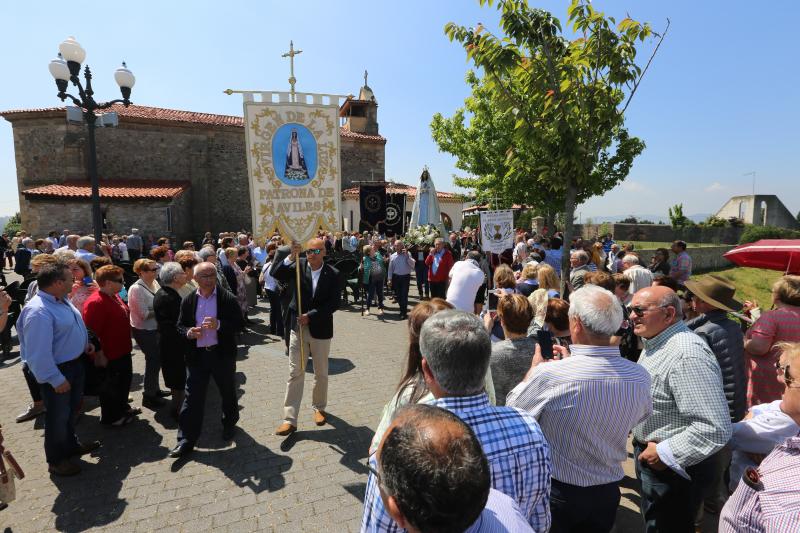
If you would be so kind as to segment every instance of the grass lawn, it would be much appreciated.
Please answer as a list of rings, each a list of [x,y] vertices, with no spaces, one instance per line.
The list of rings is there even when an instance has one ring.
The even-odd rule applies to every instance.
[[[772,286],[776,280],[782,276],[782,272],[762,269],[739,267],[725,269],[692,276],[693,279],[699,278],[711,273],[715,274],[728,280],[736,287],[736,293],[735,297],[738,301],[742,302],[746,300],[757,300],[762,309],[769,309],[771,306],[771,294]]]

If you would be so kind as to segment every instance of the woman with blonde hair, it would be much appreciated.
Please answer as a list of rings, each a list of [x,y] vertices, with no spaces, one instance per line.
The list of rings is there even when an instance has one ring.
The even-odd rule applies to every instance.
[[[145,364],[143,402],[144,407],[155,409],[165,404],[162,398],[169,395],[166,391],[161,391],[159,385],[160,355],[158,327],[155,317],[154,302],[155,295],[161,287],[156,280],[158,266],[155,260],[143,258],[137,260],[133,266],[133,270],[140,278],[128,289],[128,304],[130,308],[130,321],[133,337],[145,356]]]
[[[526,297],[530,296],[538,287],[537,274],[538,276],[538,264],[534,262],[528,262],[523,267],[520,277],[519,283],[516,284],[516,291]]]
[[[800,276],[786,275],[774,283],[772,293],[773,309],[762,313],[746,334],[745,346],[745,367],[748,380],[747,397],[748,408],[754,405],[771,402],[781,398],[784,388],[784,380],[776,368],[776,363],[780,355],[780,349],[778,345],[782,342],[800,342]],[[755,304],[745,301],[746,308],[752,311]]]
[[[82,312],[86,300],[95,292],[99,290],[97,283],[93,280],[91,267],[88,262],[82,259],[73,258],[67,261],[68,265],[73,276],[73,281],[72,290],[68,297],[71,303],[76,307],[79,312]]]
[[[542,289],[546,290],[550,298],[556,298],[560,296],[560,284],[559,279],[553,267],[545,263],[541,263],[538,268],[537,273],[537,277],[539,289]]]

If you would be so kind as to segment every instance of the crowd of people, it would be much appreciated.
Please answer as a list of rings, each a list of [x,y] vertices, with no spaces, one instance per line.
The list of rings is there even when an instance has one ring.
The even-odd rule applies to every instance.
[[[408,329],[407,357],[396,390],[390,391],[370,447],[362,531],[610,531],[614,526],[631,438],[645,531],[694,531],[706,512],[720,513],[719,531],[800,531],[800,277],[786,275],[774,284],[770,309],[736,299],[736,287],[718,275],[692,276],[692,261],[682,240],[648,258],[607,235],[591,240],[517,230],[514,246],[501,254],[484,253],[475,230],[457,231],[424,245],[370,232],[322,233],[304,245],[284,243],[277,234],[260,241],[247,233],[206,235],[175,250],[168,239],[143,239],[134,228],[129,236],[107,236],[98,247],[91,237],[52,232],[42,243],[22,233],[7,241],[5,258],[25,280],[25,304],[15,322],[31,403],[17,422],[45,416],[45,457],[53,475],[75,475],[81,470],[70,458],[97,450],[101,443],[79,441],[74,422],[86,395],[99,396],[102,424],[121,428],[142,412],[130,403],[133,340],[145,356],[143,408],[160,409],[168,397],[180,427],[172,458],[191,455],[201,432],[208,381],[213,376],[222,397],[223,439],[232,439],[239,416],[235,379],[237,341],[259,296],[269,303],[269,334],[284,339],[289,365],[283,419],[274,432],[284,437],[298,430],[307,358],[313,359],[312,421],[319,426],[327,422],[329,353],[334,333],[334,315],[347,288],[333,258],[350,260],[366,316],[374,311],[384,321],[387,298],[395,300]],[[11,298],[0,292],[0,329],[6,326]],[[409,304],[412,276],[416,281],[418,304]],[[562,254],[569,254],[569,271],[562,271]]]

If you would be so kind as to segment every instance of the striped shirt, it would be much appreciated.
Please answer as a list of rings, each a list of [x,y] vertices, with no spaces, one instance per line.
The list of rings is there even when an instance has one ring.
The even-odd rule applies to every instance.
[[[684,468],[698,463],[720,450],[728,441],[732,432],[729,412],[722,384],[721,372],[716,358],[704,340],[693,332],[681,321],[670,326],[651,339],[644,339],[644,348],[638,361],[651,375],[651,393],[653,400],[653,415],[633,429],[634,438],[643,444],[652,441],[658,443],[657,450],[660,460],[681,475],[688,478]]]
[[[547,532],[550,527],[550,515],[549,502],[551,469],[549,447],[536,420],[528,414],[514,408],[490,406],[487,394],[462,397],[447,397],[434,400],[431,404],[451,411],[469,425],[479,440],[489,463],[493,488],[509,496],[514,500],[534,531]],[[367,483],[361,532],[377,532],[400,531],[399,526],[393,521],[384,507],[374,474],[370,473]],[[377,468],[376,458],[374,454],[369,460],[373,468]]]
[[[510,497],[494,489],[490,489],[486,505],[476,521],[467,529],[464,533],[506,533],[510,532],[521,533],[533,531],[516,504]]]
[[[800,531],[800,433],[774,449],[762,462],[758,469],[758,481],[745,476],[720,513],[719,533],[762,532],[787,533]]]
[[[599,346],[571,345],[571,356],[563,360],[537,365],[529,381],[520,384],[508,394],[507,405],[528,411],[538,420],[551,449],[554,479],[571,485],[592,486],[616,482],[624,477],[622,464],[627,458],[626,443],[630,429],[650,415],[652,408],[650,392],[650,376],[642,367],[621,357],[618,346]]]

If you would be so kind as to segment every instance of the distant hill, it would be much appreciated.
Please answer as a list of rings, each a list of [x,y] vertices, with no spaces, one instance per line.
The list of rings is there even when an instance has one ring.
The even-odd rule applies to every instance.
[[[620,215],[596,217],[581,217],[584,224],[589,218],[594,223],[612,223],[619,222],[624,219],[633,216],[640,220],[647,220],[656,223],[662,222],[669,225],[669,218],[667,214],[657,215],[659,214],[636,214],[634,215]],[[686,217],[697,223],[705,221],[712,213],[700,213],[689,215]]]
[[[8,216],[0,216],[0,231],[2,231],[10,218],[12,217]]]

